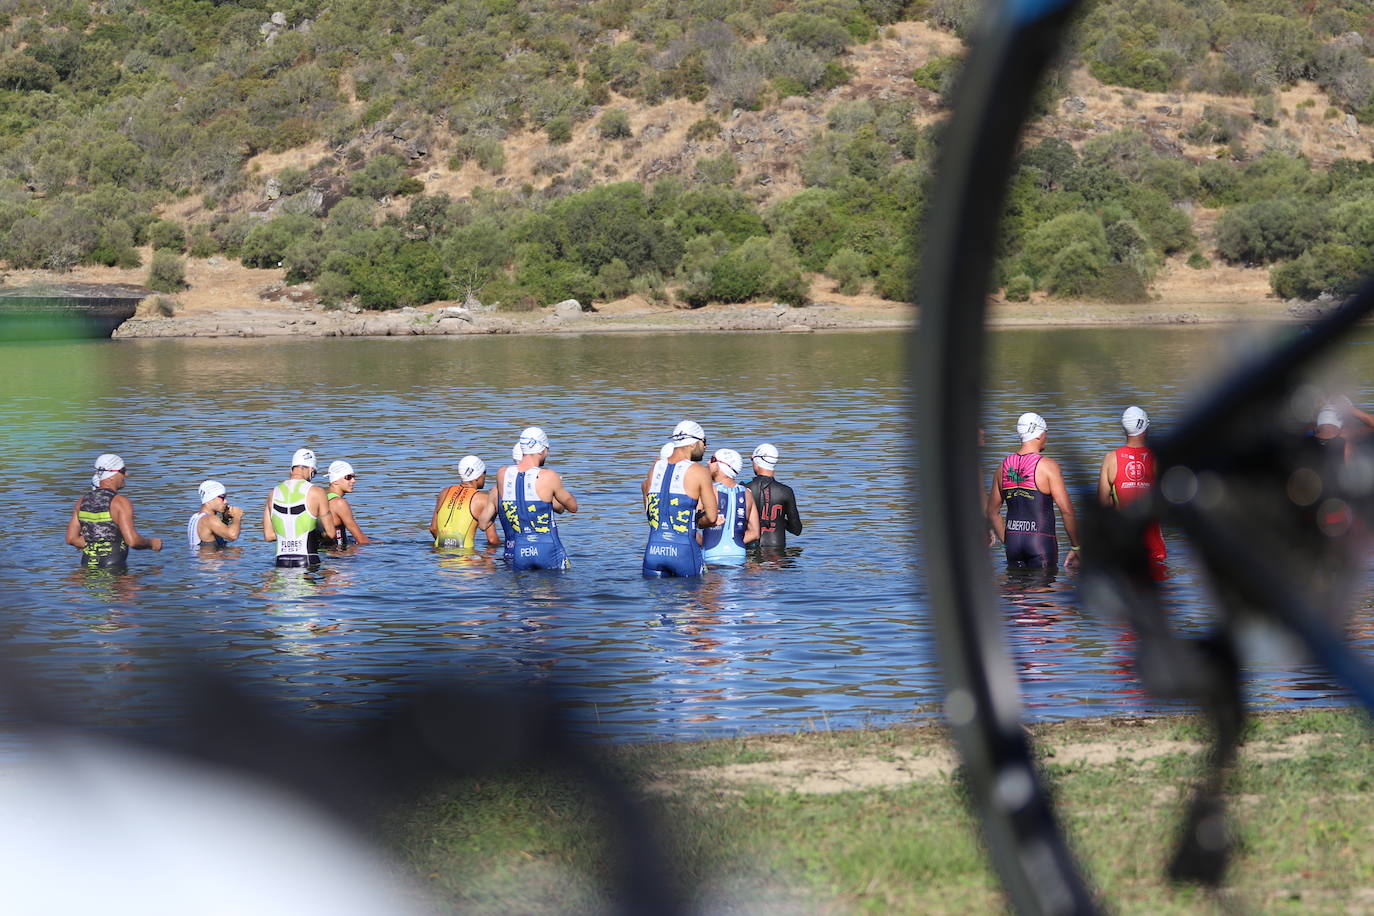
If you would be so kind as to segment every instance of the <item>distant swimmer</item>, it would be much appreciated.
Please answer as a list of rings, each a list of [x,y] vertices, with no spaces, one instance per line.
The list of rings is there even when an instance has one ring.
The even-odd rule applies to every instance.
[[[1063,565],[1067,568],[1077,566],[1079,543],[1076,520],[1059,465],[1054,460],[1042,455],[1047,436],[1047,426],[1041,415],[1027,412],[1018,419],[1017,429],[1022,441],[1021,449],[1005,458],[994,480],[987,504],[987,515],[997,538],[1004,543],[1007,563],[1012,566],[1056,568],[1058,559],[1054,506],[1060,507],[1071,550]],[[999,512],[1004,498],[1007,504],[1006,521]]]
[[[497,499],[484,490],[486,482],[486,465],[478,456],[468,455],[459,462],[460,484],[448,487],[438,495],[429,528],[436,548],[474,548],[476,531],[483,531],[486,544],[490,546],[502,545],[503,539],[497,534],[494,522],[497,511]]]
[[[188,519],[187,536],[190,548],[196,549],[203,545],[224,546],[240,537],[243,508],[229,505],[225,486],[218,481],[206,480],[199,486],[197,495],[200,501],[200,509]]]
[[[1130,406],[1123,412],[1121,423],[1126,436],[1125,445],[1105,454],[1102,462],[1098,488],[1098,500],[1102,506],[1110,508],[1128,505],[1148,495],[1156,484],[1156,466],[1154,456],[1146,441],[1149,419],[1145,411],[1137,406]],[[1147,551],[1152,560],[1161,562],[1168,557],[1158,520],[1148,524],[1145,535]]]
[[[1329,456],[1328,460],[1333,461],[1338,464],[1344,464],[1350,453],[1350,444],[1343,434],[1344,425],[1341,415],[1335,407],[1329,404],[1323,406],[1317,413],[1313,430],[1308,439],[1311,449]]]
[[[516,570],[547,569],[567,569],[571,565],[560,539],[555,514],[576,513],[578,509],[576,498],[565,488],[560,474],[544,466],[549,453],[549,439],[540,427],[530,427],[524,430],[517,445],[522,457],[516,465],[497,470],[496,492],[500,494],[499,510],[511,539],[507,551],[512,568]]]
[[[699,424],[689,420],[678,423],[669,442],[675,447],[668,457],[655,462],[642,484],[650,531],[643,558],[642,571],[645,576],[670,577],[690,577],[704,575],[705,565],[697,538],[698,527],[709,528],[718,523],[718,505],[710,473],[698,462],[705,452],[706,436]]]
[[[742,456],[732,449],[720,449],[713,454],[709,466],[717,499],[720,518],[718,525],[700,532],[703,557],[707,565],[739,565],[745,560],[746,546],[758,540],[760,530],[759,513],[749,489],[737,482],[742,466]]]
[[[276,567],[297,568],[317,565],[320,561],[319,546],[322,530],[333,530],[334,524],[325,490],[310,483],[316,472],[317,460],[313,451],[302,447],[293,454],[290,476],[270,491],[265,502],[263,514],[263,531],[265,540],[276,543]]]
[[[345,546],[351,541],[363,546],[377,539],[369,537],[360,528],[347,497],[355,489],[357,476],[352,465],[342,459],[330,463],[328,470],[329,485],[325,492],[333,522],[327,530],[331,532],[327,539],[335,546]]]
[[[800,535],[803,529],[797,506],[794,492],[791,487],[776,480],[774,475],[780,454],[775,446],[769,443],[761,443],[752,453],[752,462],[755,475],[747,485],[759,512],[760,518],[760,534],[758,545],[761,549],[779,550],[785,547],[787,534]]]
[[[91,567],[116,567],[126,565],[128,549],[147,549],[161,551],[162,539],[144,537],[137,532],[134,522],[134,511],[131,502],[118,491],[126,485],[128,471],[122,458],[113,454],[102,454],[95,462],[91,489],[77,501],[67,527],[66,543],[82,551],[84,565]]]

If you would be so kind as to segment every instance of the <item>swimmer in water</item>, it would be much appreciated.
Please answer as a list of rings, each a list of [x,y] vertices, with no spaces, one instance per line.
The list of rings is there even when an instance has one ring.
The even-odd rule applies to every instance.
[[[708,565],[741,565],[745,559],[747,546],[758,539],[760,532],[759,511],[748,488],[737,483],[742,465],[742,456],[732,449],[719,449],[713,455],[707,468],[711,473],[721,521],[717,526],[699,532],[703,558]]]
[[[1121,422],[1126,438],[1125,445],[1105,454],[1102,462],[1098,487],[1098,503],[1107,508],[1120,508],[1148,495],[1156,484],[1156,468],[1154,456],[1146,441],[1149,419],[1145,411],[1137,406],[1130,406],[1123,413]],[[1146,549],[1152,561],[1162,562],[1168,557],[1159,522],[1155,520],[1149,523],[1145,533]]]
[[[77,501],[67,527],[65,542],[81,551],[83,564],[89,567],[120,567],[126,565],[128,549],[147,549],[161,551],[162,539],[144,537],[135,529],[133,504],[118,491],[126,485],[128,470],[122,458],[113,454],[104,454],[95,460],[92,489]]]
[[[769,443],[761,443],[752,453],[752,462],[755,475],[747,485],[758,508],[760,519],[760,534],[757,544],[763,550],[780,550],[785,548],[787,534],[800,535],[803,529],[792,488],[776,480],[774,475],[780,454],[775,446]]]
[[[364,545],[378,539],[369,537],[361,530],[347,498],[356,485],[356,474],[352,466],[346,461],[336,460],[328,467],[329,485],[325,492],[333,522],[325,539],[335,546],[344,547],[351,541]]]
[[[276,543],[276,566],[282,568],[301,568],[315,566],[320,562],[319,547],[322,531],[335,529],[325,489],[310,483],[316,473],[317,459],[312,450],[303,447],[293,454],[290,476],[271,491],[265,501],[262,520],[264,540]]]
[[[1076,520],[1059,465],[1042,454],[1047,438],[1047,425],[1039,414],[1027,412],[1018,419],[1017,429],[1022,441],[1020,450],[1004,458],[989,495],[986,512],[997,539],[1004,543],[1007,563],[1012,566],[1054,569],[1059,561],[1054,512],[1055,505],[1060,508],[1070,543],[1070,552],[1064,563],[1065,568],[1078,566],[1079,541]],[[999,510],[1004,500],[1008,503],[1005,522]]]
[[[670,577],[690,577],[704,575],[705,567],[697,537],[698,528],[710,528],[718,523],[719,511],[710,473],[697,462],[704,454],[707,439],[699,424],[686,419],[676,426],[670,441],[674,448],[667,458],[655,462],[642,484],[650,531],[643,558],[642,571],[645,576]]]
[[[459,462],[460,485],[448,487],[438,495],[429,528],[436,547],[473,549],[477,530],[482,530],[487,546],[502,545],[503,539],[497,534],[494,522],[497,511],[497,499],[484,490],[487,476],[485,463],[476,455],[468,455]]]
[[[231,506],[227,500],[226,488],[218,481],[206,480],[199,486],[197,495],[200,501],[200,509],[188,519],[187,536],[190,548],[194,550],[203,545],[224,546],[240,537],[243,512],[242,507]]]
[[[511,567],[516,570],[546,569],[559,570],[570,568],[571,564],[559,536],[555,514],[578,512],[577,499],[566,489],[559,473],[544,467],[549,451],[549,439],[540,427],[529,427],[523,431],[517,445],[522,457],[516,465],[498,469],[495,489],[499,496],[499,511],[510,534],[510,543],[507,549]]]

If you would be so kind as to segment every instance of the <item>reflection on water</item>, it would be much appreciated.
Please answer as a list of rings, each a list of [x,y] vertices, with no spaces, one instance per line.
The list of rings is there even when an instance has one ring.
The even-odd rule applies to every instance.
[[[187,668],[232,676],[253,693],[313,722],[354,720],[422,679],[439,677],[481,685],[534,684],[561,690],[587,733],[619,738],[678,737],[894,721],[931,710],[938,691],[922,581],[913,561],[920,524],[899,336],[885,334],[750,335],[390,340],[104,342],[6,347],[8,387],[0,396],[2,545],[0,634],[7,663],[39,680],[48,695],[88,721],[121,727],[156,723],[180,709],[174,678]],[[1074,489],[1091,488],[1102,451],[1117,444],[1121,406],[1141,402],[1160,429],[1178,415],[1210,353],[1208,331],[1005,333],[996,338],[986,469],[1011,442],[1015,416],[1034,408],[1051,423],[1052,447]],[[350,501],[363,527],[383,542],[327,551],[318,570],[278,570],[253,524],[228,548],[134,553],[129,571],[85,570],[62,542],[62,528],[97,452],[116,450],[135,468],[128,489],[141,531],[170,539],[184,530],[201,479],[220,479],[252,518],[300,445],[352,463],[362,483]],[[778,476],[796,488],[806,529],[784,552],[687,582],[640,576],[645,530],[639,485],[668,430],[686,416],[702,422],[712,445],[748,453],[766,439],[783,452]],[[551,460],[584,507],[559,525],[574,565],[568,574],[510,573],[497,550],[435,550],[423,535],[437,491],[456,480],[458,459],[470,452],[499,467],[521,427],[537,423],[552,437]],[[1167,708],[1144,697],[1131,671],[1130,635],[1080,608],[1073,573],[1029,578],[1006,572],[992,551],[1010,637],[1033,716],[1131,713]],[[1272,704],[1340,700],[1340,693],[1300,665],[1276,663],[1251,672],[1255,696]],[[1191,559],[1171,542],[1171,577],[1164,585],[1183,629],[1205,628],[1211,612]],[[1367,606],[1354,619],[1360,645],[1374,638]]]

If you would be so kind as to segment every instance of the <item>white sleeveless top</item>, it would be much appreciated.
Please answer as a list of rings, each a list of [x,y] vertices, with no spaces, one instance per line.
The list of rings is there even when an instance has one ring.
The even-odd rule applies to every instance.
[[[188,519],[187,535],[190,548],[194,550],[200,546],[201,540],[198,531],[198,524],[201,519],[207,517],[209,513],[202,511],[194,514]]]

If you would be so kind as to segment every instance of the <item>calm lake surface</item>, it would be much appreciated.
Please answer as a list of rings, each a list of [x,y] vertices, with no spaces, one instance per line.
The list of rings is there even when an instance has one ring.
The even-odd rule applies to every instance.
[[[358,721],[420,681],[442,678],[480,686],[545,685],[561,691],[585,734],[619,740],[716,736],[752,731],[887,724],[935,714],[938,686],[916,544],[921,522],[906,400],[903,334],[887,332],[275,341],[132,341],[2,345],[0,563],[0,663],[40,685],[43,697],[81,721],[115,729],[154,727],[179,714],[185,670],[223,674],[294,715],[323,724]],[[1072,487],[1093,487],[1102,451],[1119,444],[1119,411],[1130,402],[1147,407],[1158,430],[1175,417],[1219,358],[1216,329],[999,332],[994,345],[988,464],[1015,446],[1014,419],[1024,409],[1044,413]],[[638,485],[676,420],[701,421],[712,449],[775,442],[782,454],[777,477],[795,486],[806,529],[784,558],[709,574],[703,582],[644,580],[639,573],[645,532]],[[583,511],[559,521],[574,567],[568,574],[511,573],[495,553],[472,557],[434,551],[425,532],[436,493],[456,480],[458,460],[471,451],[494,468],[505,462],[521,427],[543,425],[553,442],[549,464],[563,473]],[[1130,637],[1077,605],[1071,573],[1048,584],[1010,579],[994,564],[1032,715],[1044,718],[1159,711],[1132,675]],[[364,529],[384,542],[329,555],[319,572],[277,571],[257,525],[263,500],[299,446],[351,462],[359,476],[351,501]],[[126,574],[86,573],[62,539],[66,520],[104,450],[124,456],[139,530],[166,539],[163,552],[134,551]],[[238,546],[192,554],[185,545],[186,522],[202,478],[220,479],[249,519]],[[1305,667],[1274,664],[1252,669],[1254,698],[1274,705],[1344,702],[1343,693]],[[1209,603],[1175,537],[1169,588],[1185,626],[1203,621]],[[1348,348],[1356,362],[1374,367],[1368,338]]]

